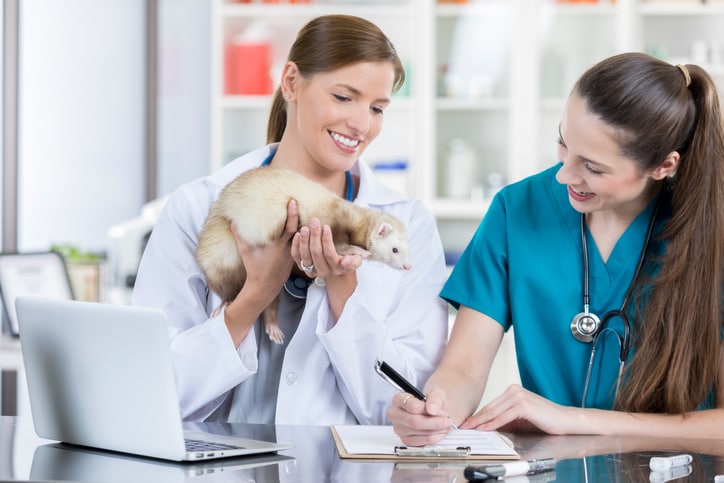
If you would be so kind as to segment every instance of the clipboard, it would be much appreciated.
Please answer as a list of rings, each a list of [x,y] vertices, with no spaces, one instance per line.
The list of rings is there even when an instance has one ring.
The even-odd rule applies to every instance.
[[[392,426],[374,425],[332,425],[331,430],[339,456],[344,459],[407,461],[447,461],[490,460],[515,460],[520,459],[511,442],[497,431],[453,430],[450,435],[436,445],[420,447],[406,447],[393,430]]]

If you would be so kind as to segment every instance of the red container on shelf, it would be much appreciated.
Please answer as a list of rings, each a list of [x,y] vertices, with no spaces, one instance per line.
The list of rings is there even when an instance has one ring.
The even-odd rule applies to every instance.
[[[267,95],[272,93],[273,85],[270,75],[271,59],[271,49],[269,43],[232,43],[226,46],[225,71],[225,93],[231,95]]]

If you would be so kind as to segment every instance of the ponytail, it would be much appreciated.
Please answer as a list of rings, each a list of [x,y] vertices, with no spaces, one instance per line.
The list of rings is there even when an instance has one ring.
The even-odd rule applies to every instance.
[[[274,93],[267,126],[267,144],[278,142],[281,140],[284,131],[286,127],[286,104],[282,96],[281,88],[277,88],[276,92]]]

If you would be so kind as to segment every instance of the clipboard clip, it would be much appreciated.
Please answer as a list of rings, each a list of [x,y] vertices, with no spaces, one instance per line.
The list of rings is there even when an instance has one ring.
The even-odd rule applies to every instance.
[[[471,450],[470,446],[447,447],[443,447],[432,445],[417,447],[395,446],[395,453],[397,456],[412,457],[465,457],[470,455]]]

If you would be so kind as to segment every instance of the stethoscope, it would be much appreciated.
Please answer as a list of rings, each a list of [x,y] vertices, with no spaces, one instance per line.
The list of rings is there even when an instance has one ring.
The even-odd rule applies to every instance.
[[[306,299],[308,287],[313,283],[321,285],[323,282],[318,281],[318,279],[311,280],[305,277],[300,277],[292,274],[289,279],[283,285],[285,291],[292,297],[299,300]],[[345,172],[346,188],[345,197],[347,201],[353,201],[354,195],[354,184],[351,172],[352,171],[348,170]],[[272,151],[263,161],[260,165],[260,167],[269,166],[276,152],[277,151]]]
[[[585,343],[592,343],[591,351],[584,388],[581,407],[585,408],[592,371],[595,360],[599,338],[604,332],[609,331],[616,335],[619,345],[619,367],[614,396],[614,401],[617,396],[621,383],[624,365],[628,355],[631,338],[631,325],[627,313],[627,305],[630,298],[646,257],[652,234],[659,206],[658,201],[648,225],[645,241],[640,254],[634,274],[625,294],[621,307],[607,312],[600,318],[594,313],[590,312],[589,266],[586,233],[585,228],[585,214],[581,213],[580,220],[580,227],[583,257],[583,303],[584,311],[576,315],[571,322],[570,329],[574,338]],[[614,329],[607,326],[608,322],[617,316],[623,323],[623,336]]]

